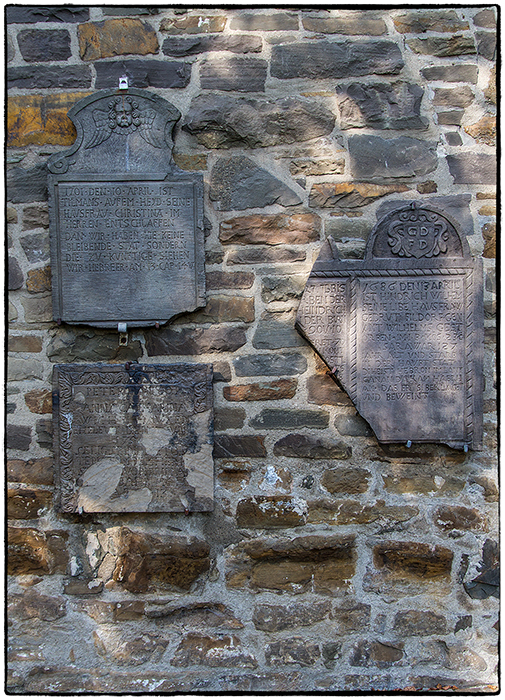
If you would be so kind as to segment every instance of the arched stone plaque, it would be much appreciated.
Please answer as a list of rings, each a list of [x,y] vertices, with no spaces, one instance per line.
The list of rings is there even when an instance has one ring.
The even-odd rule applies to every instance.
[[[174,163],[172,156],[172,131],[180,116],[179,111],[163,99],[144,90],[130,88],[116,91],[102,91],[82,99],[68,112],[77,129],[75,144],[65,152],[52,155],[48,162],[53,308],[55,320],[101,327],[117,327],[119,323],[132,327],[162,324],[178,313],[190,311],[205,305],[204,239],[203,222],[203,175],[180,170]]]
[[[376,225],[368,241],[364,260],[340,260],[333,238],[327,239],[311,272],[297,314],[297,327],[325,361],[360,413],[369,422],[380,442],[440,442],[459,449],[482,448],[483,334],[482,264],[471,257],[466,239],[459,233],[457,224],[444,213],[428,205],[413,203],[389,213]]]

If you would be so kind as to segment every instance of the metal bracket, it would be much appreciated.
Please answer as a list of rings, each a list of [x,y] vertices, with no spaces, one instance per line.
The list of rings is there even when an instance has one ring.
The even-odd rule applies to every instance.
[[[123,74],[119,79],[118,89],[121,90],[127,90],[129,86],[129,80],[127,75]]]
[[[118,345],[127,345],[128,343],[127,323],[125,322],[119,322],[118,325],[119,341]]]

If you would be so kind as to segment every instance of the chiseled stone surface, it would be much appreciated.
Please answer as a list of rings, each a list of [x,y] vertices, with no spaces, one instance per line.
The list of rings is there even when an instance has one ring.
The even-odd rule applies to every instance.
[[[35,29],[31,30],[23,30],[18,35],[18,46],[25,61],[30,62],[64,61],[71,56],[70,41],[70,36],[68,30],[42,30]]]
[[[80,57],[84,60],[89,61],[118,55],[133,54],[145,55],[158,53],[159,46],[155,31],[149,24],[138,19],[123,18],[125,19],[112,19],[101,22],[88,23],[79,25],[78,30]]]

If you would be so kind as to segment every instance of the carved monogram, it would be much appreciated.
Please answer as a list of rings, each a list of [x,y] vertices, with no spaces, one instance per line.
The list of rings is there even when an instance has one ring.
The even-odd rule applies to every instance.
[[[447,252],[447,241],[449,237],[447,224],[441,217],[434,213],[426,211],[413,210],[401,212],[390,224],[388,230],[388,243],[393,253],[403,257],[430,258]]]

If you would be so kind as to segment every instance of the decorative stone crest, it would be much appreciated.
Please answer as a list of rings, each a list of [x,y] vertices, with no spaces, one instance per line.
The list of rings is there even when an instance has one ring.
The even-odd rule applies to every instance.
[[[376,226],[369,237],[364,260],[340,260],[336,245],[331,237],[326,241],[308,279],[297,315],[297,328],[306,337],[330,368],[337,381],[347,392],[361,415],[368,421],[380,442],[442,442],[459,449],[479,449],[482,445],[482,398],[483,330],[482,263],[471,258],[466,239],[459,234],[457,224],[442,212],[428,205],[413,203],[389,213]]]
[[[126,135],[138,130],[140,135],[150,144],[157,148],[161,148],[163,144],[162,136],[158,132],[153,132],[152,128],[156,113],[153,109],[139,110],[139,102],[128,95],[122,95],[116,97],[108,103],[109,111],[96,109],[92,111],[93,119],[97,128],[83,148],[88,149],[98,145],[110,137],[113,132]]]

